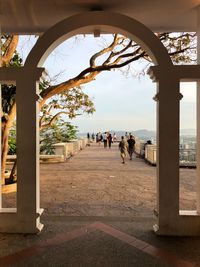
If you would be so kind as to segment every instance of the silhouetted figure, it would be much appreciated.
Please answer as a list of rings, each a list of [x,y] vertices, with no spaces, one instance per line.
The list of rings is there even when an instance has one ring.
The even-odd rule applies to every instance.
[[[151,140],[147,140],[145,144],[144,145],[141,156],[143,158],[145,158],[145,150],[147,145],[151,145],[152,144]]]
[[[90,146],[90,135],[91,134],[87,133],[87,145]]]
[[[110,149],[111,147],[111,145],[113,141],[113,138],[110,132],[108,135],[108,144]]]
[[[130,135],[130,137],[127,142],[128,142],[128,151],[130,158],[131,161],[132,159],[132,155],[134,151],[135,144],[135,140],[133,136],[134,135]]]
[[[95,140],[95,134],[93,132],[92,137],[93,143]]]
[[[96,141],[99,145],[100,146],[102,139],[102,134],[100,132],[96,134]]]
[[[106,132],[102,134],[103,138],[104,148],[107,148],[107,140],[108,142],[107,137],[107,133]]]

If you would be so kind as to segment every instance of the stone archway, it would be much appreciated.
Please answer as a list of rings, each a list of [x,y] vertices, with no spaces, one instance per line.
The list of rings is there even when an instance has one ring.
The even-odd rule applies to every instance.
[[[179,107],[180,94],[179,93],[179,83],[181,72],[176,71],[165,48],[156,36],[149,29],[139,22],[123,15],[107,12],[100,11],[98,12],[89,12],[73,16],[62,21],[51,28],[41,36],[30,53],[23,68],[14,70],[10,69],[0,69],[0,80],[15,80],[17,84],[17,118],[18,146],[18,177],[17,210],[9,211],[2,210],[0,214],[0,231],[5,232],[26,232],[33,233],[41,230],[40,217],[41,211],[39,197],[39,176],[37,116],[37,92],[36,85],[43,70],[41,66],[47,57],[55,47],[68,38],[79,33],[90,33],[96,30],[103,32],[118,32],[132,39],[142,46],[151,57],[156,66],[151,68],[149,73],[158,84],[157,101],[158,99],[157,110],[158,119],[157,122],[158,144],[157,169],[157,203],[158,218],[155,230],[160,234],[169,235],[179,235],[185,232],[186,224],[180,219],[179,208]],[[195,219],[196,233],[200,222],[198,216]],[[169,105],[172,116],[169,116],[168,111]],[[169,136],[173,138],[169,144]],[[26,88],[31,88],[27,93]],[[26,100],[24,100],[24,94],[26,94]]]

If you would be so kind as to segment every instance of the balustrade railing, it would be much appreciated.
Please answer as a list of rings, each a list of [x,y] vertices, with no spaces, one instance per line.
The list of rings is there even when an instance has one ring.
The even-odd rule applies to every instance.
[[[145,142],[143,141],[137,140],[135,146],[135,150],[136,154],[143,158],[151,164],[154,165],[156,165],[156,157],[157,149],[156,145],[145,145]],[[188,149],[180,148],[179,151],[180,166],[191,167],[195,167],[196,165],[196,149]]]
[[[180,165],[183,166],[196,166],[196,149],[181,149],[183,148],[179,149],[179,153]]]

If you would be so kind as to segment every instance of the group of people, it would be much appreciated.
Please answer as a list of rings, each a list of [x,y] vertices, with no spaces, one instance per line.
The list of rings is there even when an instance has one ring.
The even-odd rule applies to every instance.
[[[126,132],[125,137],[123,136],[121,137],[121,141],[119,143],[119,148],[122,161],[123,164],[125,164],[125,160],[127,152],[128,152],[130,159],[131,161],[132,159],[133,153],[135,149],[135,139],[133,135],[131,134],[128,135]]]
[[[103,142],[104,146],[104,148],[108,148],[107,147],[111,148],[111,144],[117,140],[117,137],[115,133],[113,135],[109,132],[104,132],[102,133],[100,132],[96,134],[96,143],[98,143],[100,147],[101,142]]]
[[[129,155],[131,161],[132,159],[135,148],[135,138],[130,132],[128,135],[127,131],[125,134],[126,135],[121,137],[121,141],[119,143],[119,147],[120,153],[122,160],[122,162],[124,165],[127,152]],[[104,148],[108,148],[107,147],[111,148],[112,143],[117,141],[117,137],[115,133],[113,135],[109,132],[102,132],[104,133],[99,132],[95,135],[94,133],[90,136],[89,132],[87,135],[88,141],[90,144],[90,140],[95,141],[95,136],[96,138],[96,143],[100,144],[99,145],[103,142],[104,146]]]
[[[111,148],[111,144],[117,140],[116,134],[114,132],[113,136],[110,132],[106,132],[100,133],[100,132],[96,134],[96,142],[100,145],[102,141],[104,145],[104,148],[108,148],[107,147]]]

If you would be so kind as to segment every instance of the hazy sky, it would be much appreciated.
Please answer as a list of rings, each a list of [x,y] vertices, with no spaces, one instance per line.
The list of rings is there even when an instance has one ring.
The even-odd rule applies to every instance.
[[[115,71],[105,72],[99,75],[96,80],[87,84],[82,87],[84,91],[93,99],[95,105],[96,111],[93,115],[82,115],[70,122],[79,127],[80,132],[93,132],[109,130],[121,130],[128,131],[140,129],[144,129],[155,130],[156,126],[156,102],[152,100],[156,92],[156,85],[149,79],[148,75],[144,75],[139,78],[134,75],[141,70],[146,64],[142,62],[137,62],[132,66],[133,74],[126,78],[120,71]],[[61,72],[56,82],[62,81],[77,75],[83,68],[87,67],[90,56],[99,50],[102,46],[102,42],[109,42],[110,37],[108,36],[103,39],[91,36],[72,38],[66,41],[58,47],[48,58],[45,63],[46,68],[52,77]],[[181,93],[185,96],[181,101],[181,114],[180,118],[181,128],[195,128],[196,114],[195,110],[196,94],[195,83],[181,83]],[[22,37],[19,46],[19,50],[25,58],[34,41],[31,39],[27,43],[27,37]]]

